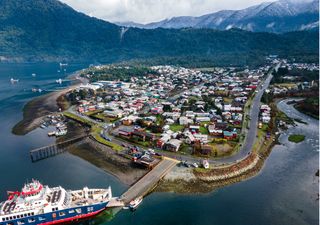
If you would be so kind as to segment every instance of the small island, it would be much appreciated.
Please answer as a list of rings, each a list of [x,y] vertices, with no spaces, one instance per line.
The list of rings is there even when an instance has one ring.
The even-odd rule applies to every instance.
[[[298,143],[303,141],[305,140],[305,136],[303,135],[297,134],[293,134],[289,136],[288,139],[290,142]]]

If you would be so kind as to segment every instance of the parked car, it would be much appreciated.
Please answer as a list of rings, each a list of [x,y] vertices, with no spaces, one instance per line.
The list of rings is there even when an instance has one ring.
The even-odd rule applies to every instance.
[[[148,152],[153,155],[155,155],[155,151],[154,150],[149,148],[147,151]]]
[[[190,168],[190,164],[186,161],[184,161],[183,164],[185,167]]]

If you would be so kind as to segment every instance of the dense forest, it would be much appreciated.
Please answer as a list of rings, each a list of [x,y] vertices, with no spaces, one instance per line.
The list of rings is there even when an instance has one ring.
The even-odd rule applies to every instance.
[[[157,62],[165,63],[170,62],[177,64],[193,66],[200,64],[204,66],[211,65],[236,65],[259,64],[263,63],[266,55],[275,54],[285,57],[314,61],[318,61],[318,50],[319,46],[318,33],[310,31],[293,32],[281,34],[265,33],[257,33],[234,29],[226,31],[219,31],[211,29],[164,29],[160,28],[152,30],[133,28],[124,28],[77,12],[67,5],[55,0],[35,0],[31,1],[19,0],[0,0],[0,60],[5,61],[65,61],[116,62],[131,60],[145,61],[150,64]]]
[[[151,67],[139,66],[120,67],[118,66],[108,66],[97,69],[93,67],[91,67],[85,70],[81,73],[81,76],[89,78],[91,82],[93,82],[101,80],[115,80],[126,81],[124,82],[130,81],[130,78],[134,76],[136,77],[140,77],[145,76],[150,74],[157,75],[158,75],[158,73],[150,68]]]
[[[273,72],[273,76],[272,83],[284,83],[289,81],[284,77],[289,76],[295,77],[295,82],[301,81],[302,82],[309,82],[314,81],[319,82],[319,71],[316,70],[312,71],[304,69],[299,69],[295,68],[291,70],[290,70],[287,68],[279,68],[279,70],[277,72]]]

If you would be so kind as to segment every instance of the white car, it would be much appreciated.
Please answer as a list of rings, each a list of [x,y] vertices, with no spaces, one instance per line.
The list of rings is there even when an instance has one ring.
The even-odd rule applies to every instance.
[[[154,150],[149,148],[148,151],[150,154],[154,155],[155,153],[155,151]]]
[[[199,167],[197,163],[193,163],[193,165],[192,163],[193,167],[198,168]]]

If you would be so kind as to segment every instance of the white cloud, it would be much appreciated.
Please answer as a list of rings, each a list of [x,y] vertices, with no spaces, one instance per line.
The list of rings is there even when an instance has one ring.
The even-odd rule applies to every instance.
[[[263,2],[263,0],[60,0],[77,10],[102,19],[113,22],[117,22],[132,21],[142,23],[148,23],[176,16],[199,16],[205,14],[214,12],[225,9],[241,9]]]

